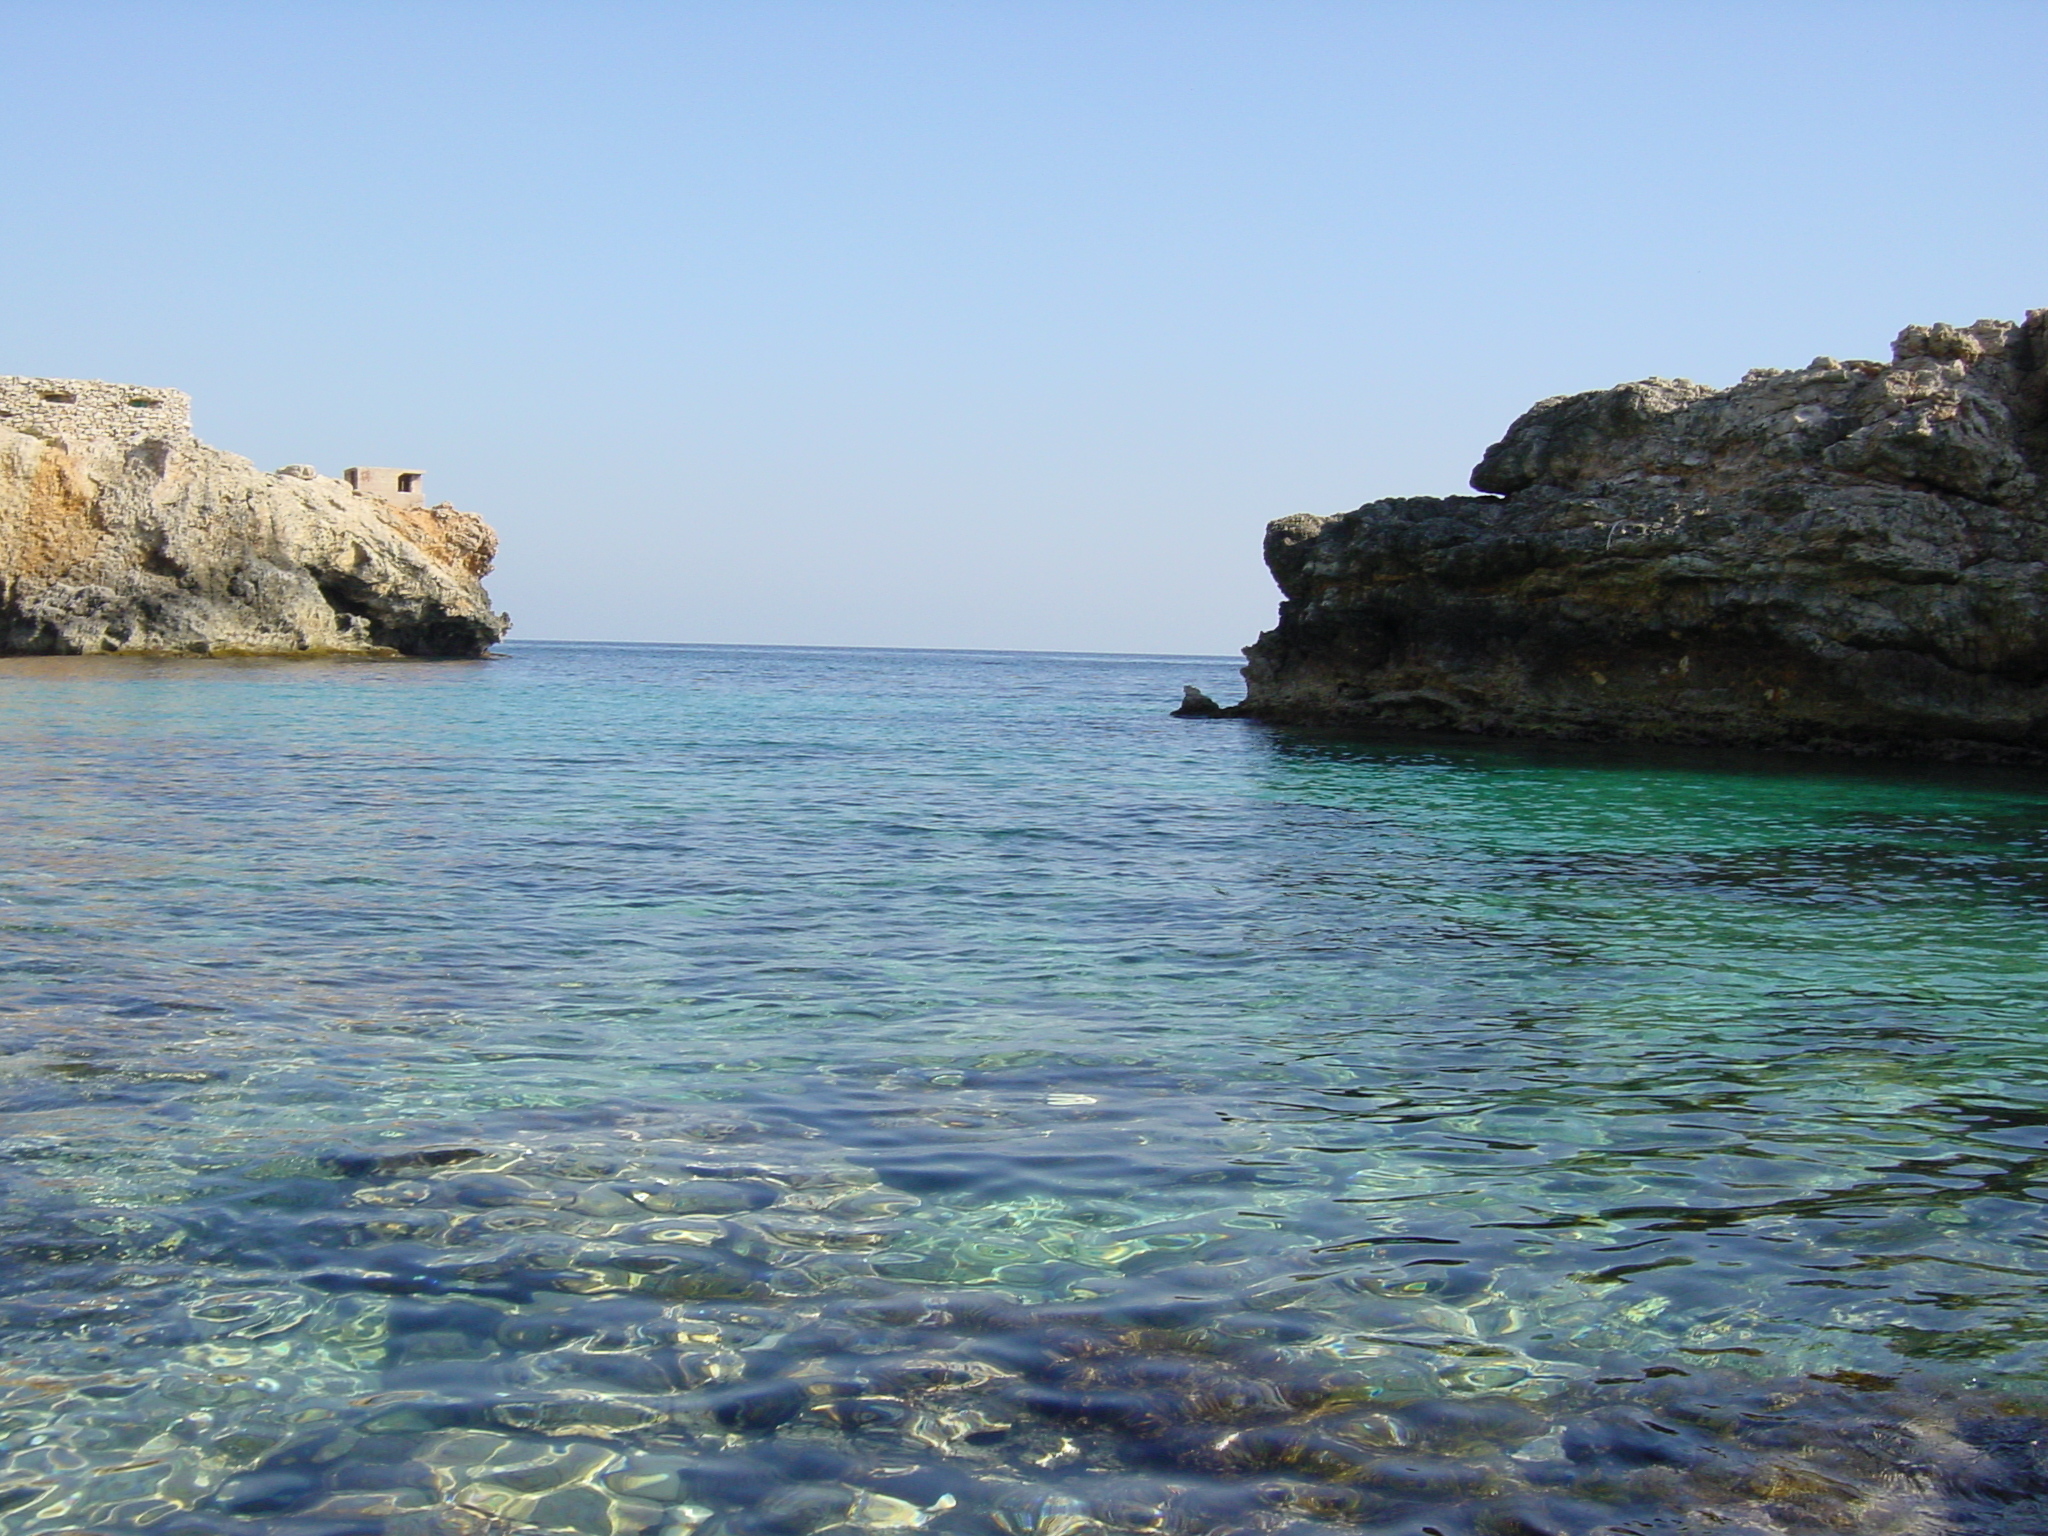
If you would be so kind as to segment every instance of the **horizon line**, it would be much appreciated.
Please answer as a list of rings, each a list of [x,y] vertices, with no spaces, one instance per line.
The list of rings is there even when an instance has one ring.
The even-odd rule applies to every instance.
[[[675,642],[536,638],[503,639],[496,645],[566,645],[713,649],[757,649],[849,651],[869,651],[906,654],[975,655],[1026,655],[1136,659],[1219,661],[1243,663],[1243,656],[1220,653],[1120,652],[1073,650],[1036,650],[1023,648],[878,646],[751,642]]]

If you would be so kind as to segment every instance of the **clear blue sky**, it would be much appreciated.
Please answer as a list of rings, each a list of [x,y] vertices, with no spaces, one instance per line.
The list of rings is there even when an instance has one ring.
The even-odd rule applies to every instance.
[[[1273,614],[1258,547],[1266,519],[1392,495],[1453,492],[1509,419],[1537,398],[1657,373],[1730,383],[1747,367],[1879,355],[1903,323],[2017,315],[2048,303],[2042,0],[1383,3],[996,0],[701,3],[8,3],[2,73],[10,121],[0,371],[169,385],[192,391],[202,436],[259,462],[423,466],[430,492],[487,515],[505,541],[494,592],[526,637],[1214,652],[1246,644]]]

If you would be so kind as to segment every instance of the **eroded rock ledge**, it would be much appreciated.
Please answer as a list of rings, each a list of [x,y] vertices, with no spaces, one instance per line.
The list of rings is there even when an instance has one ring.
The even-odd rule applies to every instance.
[[[497,538],[481,518],[448,506],[410,506],[367,494],[299,465],[272,474],[193,438],[187,397],[176,391],[86,381],[0,378],[0,653],[348,653],[456,657],[481,655],[507,631],[509,620],[492,611],[480,578],[490,570]]]
[[[1728,390],[1661,378],[1541,402],[1517,420],[1472,473],[1476,497],[1385,499],[1335,517],[1290,516],[1268,526],[1265,558],[1285,596],[1278,625],[1246,650],[1248,699],[1233,711],[1280,722],[1391,725],[1495,734],[1719,744],[2048,763],[2048,310],[2023,321],[1908,327],[1887,363],[1820,358],[1801,370],[1756,369]]]

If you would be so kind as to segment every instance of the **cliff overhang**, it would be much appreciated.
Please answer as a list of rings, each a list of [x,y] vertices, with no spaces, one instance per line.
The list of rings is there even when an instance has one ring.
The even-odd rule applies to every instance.
[[[496,552],[496,536],[482,519],[449,506],[426,507],[382,499],[297,464],[272,473],[199,441],[191,431],[189,399],[179,391],[93,381],[0,377],[0,654],[481,656],[508,630],[510,620],[492,610],[482,583]]]
[[[2021,321],[1908,327],[1887,363],[1819,358],[1802,370],[1757,369],[1727,390],[1661,377],[1538,403],[1487,452],[1471,477],[1476,496],[1384,499],[1334,517],[1287,517],[1268,526],[1265,558],[1284,596],[1278,624],[1246,651],[1247,700],[1231,712],[1281,722],[2048,763],[2048,310]]]

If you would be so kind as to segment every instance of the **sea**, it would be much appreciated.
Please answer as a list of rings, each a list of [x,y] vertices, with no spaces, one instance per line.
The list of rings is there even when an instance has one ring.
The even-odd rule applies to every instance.
[[[1811,757],[1341,733],[1169,717],[1185,683],[1234,699],[1229,658],[522,643],[475,663],[14,658],[0,677],[0,1531],[38,1536],[638,1536],[931,1532],[935,1536],[1647,1536],[2048,1531],[2048,1166],[2048,780],[2035,773]]]

